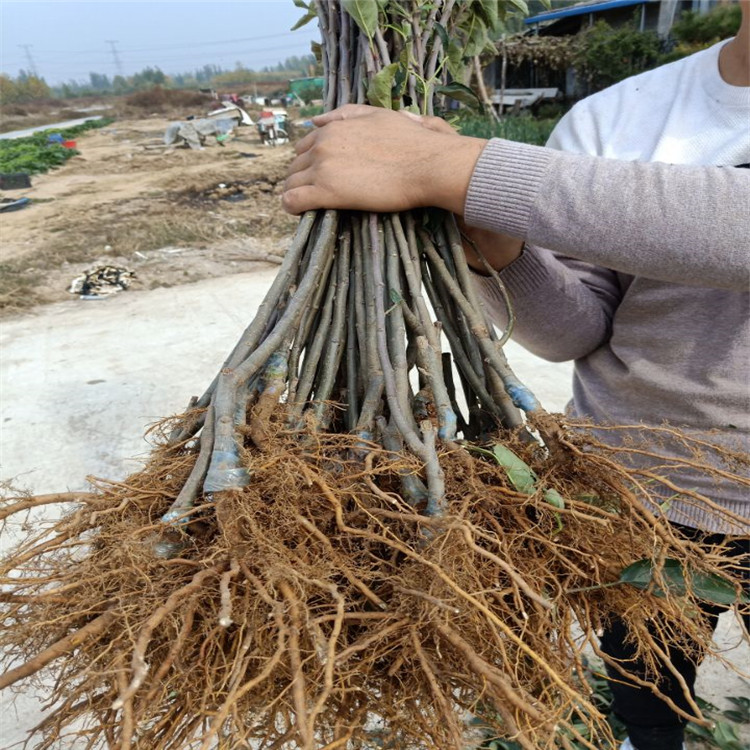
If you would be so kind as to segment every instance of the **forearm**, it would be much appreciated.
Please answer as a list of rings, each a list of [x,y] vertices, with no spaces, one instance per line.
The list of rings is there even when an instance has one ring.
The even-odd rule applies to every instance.
[[[319,128],[301,140],[284,189],[283,204],[293,214],[321,207],[393,213],[421,206],[437,206],[464,216],[469,225],[483,227],[556,251],[591,264],[634,275],[681,284],[745,290],[747,286],[746,247],[750,229],[750,172],[731,168],[693,167],[619,161],[563,152],[500,140],[487,141],[450,134],[432,126],[430,117],[422,120],[384,109],[349,105],[316,118]]]
[[[688,167],[607,160],[586,155],[570,154],[495,139],[488,144],[475,167],[464,210],[465,222],[550,248],[595,265],[604,266],[626,273],[682,284],[746,290],[748,281],[747,264],[747,243],[750,236],[750,173],[729,168]]]

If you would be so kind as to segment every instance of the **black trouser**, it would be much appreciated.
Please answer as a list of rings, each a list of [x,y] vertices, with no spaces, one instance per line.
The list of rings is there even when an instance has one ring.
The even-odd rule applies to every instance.
[[[685,721],[662,700],[648,689],[627,681],[619,671],[607,665],[613,697],[613,709],[618,718],[626,725],[631,742],[637,750],[681,750],[684,738]],[[643,663],[633,657],[635,650],[632,644],[626,643],[627,627],[621,619],[613,619],[605,630],[601,639],[601,646],[604,652],[620,662],[626,671],[641,678],[646,676]],[[684,536],[709,546],[717,545],[729,540],[728,555],[739,558],[738,565],[744,577],[750,581],[750,538],[728,538],[720,534],[710,534],[686,527],[677,527]],[[664,649],[694,695],[694,684],[699,660],[684,653],[678,648],[665,645]],[[692,714],[681,686],[673,674],[664,668],[658,686],[661,692],[682,709]],[[715,629],[719,614],[727,608],[704,603],[701,608],[705,614],[710,628]],[[750,631],[750,616],[746,612],[743,616],[745,630]]]

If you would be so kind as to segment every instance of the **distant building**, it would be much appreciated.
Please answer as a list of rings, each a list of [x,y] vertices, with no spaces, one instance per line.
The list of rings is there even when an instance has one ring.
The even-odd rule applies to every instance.
[[[661,37],[666,38],[674,22],[682,12],[689,10],[705,13],[718,4],[718,0],[609,0],[602,2],[586,2],[538,14],[525,19],[524,23],[534,33],[545,35],[562,36],[575,34],[594,24],[599,20],[603,20],[615,27],[631,22],[636,15],[640,30],[655,30]]]
[[[537,14],[524,20],[527,35],[545,37],[572,37],[601,20],[605,21],[614,28],[636,21],[641,31],[653,30],[663,39],[667,39],[674,23],[684,11],[705,13],[718,4],[720,0],[607,0],[598,2],[583,2]],[[557,89],[560,96],[568,98],[580,95],[572,69],[565,71],[527,61],[516,65],[507,64],[504,89],[514,91],[545,89]],[[487,89],[496,91],[495,99],[499,100],[502,61],[498,58],[483,71]],[[507,106],[507,97],[503,97],[503,101]]]

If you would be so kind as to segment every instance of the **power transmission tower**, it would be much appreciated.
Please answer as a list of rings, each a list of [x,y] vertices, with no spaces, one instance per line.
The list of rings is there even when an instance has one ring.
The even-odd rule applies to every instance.
[[[119,57],[118,51],[116,47],[117,41],[115,40],[106,40],[106,43],[110,46],[113,59],[118,75],[123,76],[123,69],[121,61]]]
[[[35,63],[30,50],[31,50],[32,45],[27,44],[17,45],[23,49],[24,49],[29,68],[29,71],[33,76],[38,77],[38,73],[36,68]]]

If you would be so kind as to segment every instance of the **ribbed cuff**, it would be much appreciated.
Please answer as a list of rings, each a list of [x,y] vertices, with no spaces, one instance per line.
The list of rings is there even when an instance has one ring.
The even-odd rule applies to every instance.
[[[531,294],[540,289],[549,288],[550,283],[554,283],[554,279],[543,256],[538,253],[533,246],[525,245],[520,256],[498,274],[512,297],[520,297]],[[485,300],[497,303],[499,305],[503,304],[496,280],[490,276],[474,273],[475,286],[481,293]]]
[[[527,238],[530,215],[538,194],[540,185],[555,152],[542,148],[500,139],[491,139],[484,149],[476,165],[470,182],[465,205],[464,218],[469,225],[481,227],[519,238]]]

